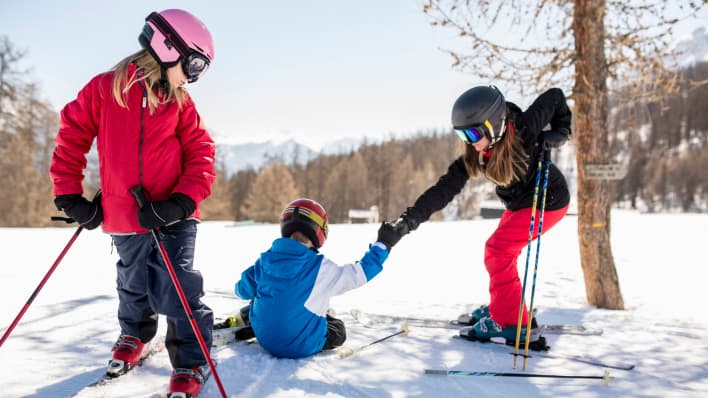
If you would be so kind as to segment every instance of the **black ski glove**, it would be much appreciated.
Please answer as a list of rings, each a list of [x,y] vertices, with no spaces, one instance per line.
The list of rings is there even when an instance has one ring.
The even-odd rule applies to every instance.
[[[559,128],[555,130],[543,131],[541,137],[542,149],[549,150],[557,148],[561,146],[568,140],[570,133],[569,129],[563,128]]]
[[[402,238],[402,234],[399,233],[391,224],[387,222],[383,222],[380,227],[378,231],[377,241],[382,243],[386,245],[387,249],[390,251],[395,244]]]
[[[148,229],[152,229],[171,224],[187,217],[193,213],[196,207],[194,201],[186,195],[179,193],[175,193],[168,200],[162,201],[149,202],[139,210],[138,215],[139,222],[142,227]]]
[[[412,208],[408,208],[407,210],[403,212],[399,218],[390,224],[401,236],[403,236],[416,229],[420,223],[416,217],[413,217],[410,213]]]
[[[101,195],[100,191],[91,202],[79,194],[60,195],[54,198],[54,202],[58,210],[64,211],[65,214],[88,230],[92,230],[98,227],[103,222],[103,215],[101,203]]]

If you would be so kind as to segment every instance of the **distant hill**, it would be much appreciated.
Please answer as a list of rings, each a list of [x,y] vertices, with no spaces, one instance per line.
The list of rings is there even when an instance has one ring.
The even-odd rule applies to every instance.
[[[296,157],[298,163],[303,164],[320,154],[334,154],[347,153],[357,149],[362,144],[363,140],[348,138],[330,143],[324,146],[321,151],[317,151],[304,144],[291,139],[282,142],[270,141],[258,143],[230,144],[217,144],[217,157],[219,162],[224,164],[228,175],[250,168],[258,169],[271,159],[279,159],[286,164],[292,164]]]
[[[708,62],[708,26],[706,27],[698,28],[693,31],[691,36],[677,42],[674,48],[674,53],[679,55],[676,60],[668,61],[669,65],[675,62],[674,68],[687,68],[702,62]]]
[[[217,158],[220,163],[225,165],[225,169],[229,175],[248,168],[258,169],[269,160],[274,159],[279,159],[287,164],[291,164],[296,156],[299,162],[306,162],[317,154],[310,148],[291,139],[283,142],[276,142],[270,141],[259,143],[231,144],[217,144]]]

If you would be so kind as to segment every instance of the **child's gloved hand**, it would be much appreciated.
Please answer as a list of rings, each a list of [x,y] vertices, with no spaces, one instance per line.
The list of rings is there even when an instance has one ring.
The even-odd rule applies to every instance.
[[[162,201],[149,202],[138,211],[138,221],[143,228],[152,229],[171,224],[187,217],[193,212],[196,206],[194,202],[186,195],[179,193],[175,193],[168,200]]]
[[[64,211],[66,215],[87,229],[90,230],[97,228],[103,221],[103,215],[101,203],[101,195],[100,191],[91,202],[79,194],[60,195],[55,198],[54,202],[58,210]]]
[[[377,241],[385,244],[389,251],[391,250],[394,245],[402,238],[402,234],[395,229],[392,224],[387,222],[383,222],[378,230],[378,234]]]

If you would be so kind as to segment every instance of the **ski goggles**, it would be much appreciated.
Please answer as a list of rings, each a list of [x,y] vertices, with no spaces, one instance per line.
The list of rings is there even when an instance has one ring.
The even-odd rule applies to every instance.
[[[489,120],[485,120],[484,123],[477,125],[461,129],[453,129],[458,136],[463,142],[473,144],[481,140],[485,136],[489,137],[493,128]]]
[[[197,81],[207,70],[209,65],[209,61],[205,57],[198,53],[194,52],[189,55],[181,57],[181,66],[184,73],[187,78],[189,83],[193,83]]]

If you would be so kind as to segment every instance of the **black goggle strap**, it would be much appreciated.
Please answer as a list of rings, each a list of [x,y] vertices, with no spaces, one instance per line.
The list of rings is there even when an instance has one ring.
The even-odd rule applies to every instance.
[[[482,124],[484,135],[491,141],[493,140],[494,134],[494,130],[493,126],[489,120],[485,119],[485,120]]]

